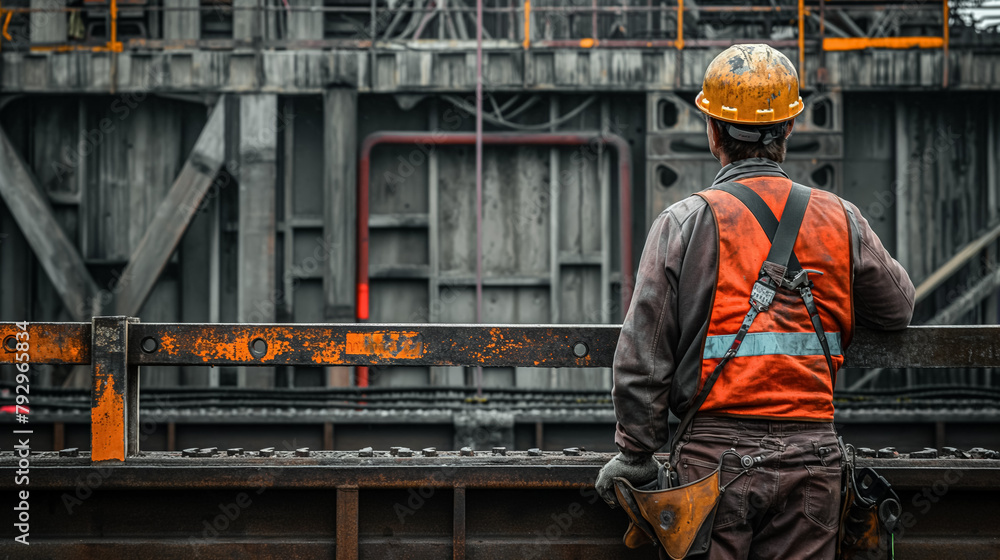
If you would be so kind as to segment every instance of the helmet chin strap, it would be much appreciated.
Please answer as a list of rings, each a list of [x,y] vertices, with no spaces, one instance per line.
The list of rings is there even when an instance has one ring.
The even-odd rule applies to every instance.
[[[741,128],[731,123],[726,123],[719,121],[731,137],[737,140],[753,143],[760,142],[766,146],[773,142],[776,139],[785,135],[787,122],[783,122],[767,126],[760,126],[749,129]]]

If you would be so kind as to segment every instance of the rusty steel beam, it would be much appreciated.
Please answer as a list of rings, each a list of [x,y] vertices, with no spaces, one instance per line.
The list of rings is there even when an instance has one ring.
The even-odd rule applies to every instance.
[[[87,365],[91,364],[91,323],[55,323],[31,322],[27,327],[30,344],[30,363],[40,364]],[[12,322],[1,322],[0,327],[0,364],[15,364],[14,346],[16,342],[15,335],[21,330]]]
[[[128,337],[128,364],[138,365],[459,365],[563,367],[611,367],[620,329],[618,325],[468,325],[446,324],[215,324],[137,323],[130,326]],[[888,332],[858,329],[846,354],[844,366],[864,368],[891,367],[951,368],[958,367],[1000,367],[1000,326],[923,326]],[[91,325],[84,323],[29,323],[32,344],[31,363],[90,364]],[[1,363],[14,363],[13,336],[18,331],[14,323],[0,323]]]
[[[196,488],[235,489],[245,487],[248,480],[258,480],[269,489],[328,489],[337,491],[420,488],[513,489],[592,489],[598,470],[614,454],[583,452],[576,457],[549,451],[533,457],[525,451],[506,451],[506,455],[494,455],[489,451],[474,451],[472,456],[463,456],[457,451],[437,451],[436,456],[399,457],[388,451],[374,450],[371,457],[360,457],[358,451],[312,451],[309,457],[297,457],[292,445],[276,449],[273,456],[261,457],[255,450],[231,457],[220,451],[209,457],[185,457],[179,452],[148,452],[106,472],[101,488],[121,490],[176,490]],[[950,473],[960,473],[949,477],[949,487],[956,490],[1000,492],[1000,459],[965,459],[950,457],[914,460],[902,453],[897,459],[857,458],[857,465],[874,467],[898,489],[919,489],[930,486]],[[43,490],[61,489],[75,480],[104,467],[92,465],[86,451],[75,457],[62,457],[52,451],[32,454],[31,488]],[[17,467],[17,456],[11,452],[0,452],[0,469]],[[0,490],[13,489],[13,477],[0,477]],[[350,498],[345,496],[343,506],[350,512]],[[662,461],[667,461],[670,455],[661,453],[656,456]]]
[[[129,361],[141,365],[183,364],[218,365],[462,365],[556,367],[598,367],[611,365],[618,336],[618,327],[604,326],[498,325],[434,325],[422,324],[400,325],[363,324],[275,325],[245,325],[229,324],[203,325],[146,323],[135,325],[130,336]]]

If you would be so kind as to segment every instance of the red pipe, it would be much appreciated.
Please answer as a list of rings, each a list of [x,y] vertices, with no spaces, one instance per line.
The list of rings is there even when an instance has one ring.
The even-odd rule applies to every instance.
[[[617,152],[620,214],[620,246],[622,269],[621,298],[623,314],[628,310],[633,289],[632,264],[631,151],[628,141],[617,135],[591,131],[587,132],[539,133],[482,133],[483,145],[550,146],[581,146],[597,143],[614,148]],[[357,193],[357,213],[356,316],[359,321],[366,321],[369,317],[369,199],[370,163],[371,152],[376,146],[384,144],[419,144],[435,146],[475,145],[476,133],[411,132],[401,131],[385,131],[370,134],[363,140],[359,163]],[[367,367],[358,367],[357,385],[361,387],[367,386]]]

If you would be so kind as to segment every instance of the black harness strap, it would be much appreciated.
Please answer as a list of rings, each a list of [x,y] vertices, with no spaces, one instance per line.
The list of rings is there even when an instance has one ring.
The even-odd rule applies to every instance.
[[[756,192],[741,184],[732,182],[728,182],[713,187],[713,189],[727,192],[742,202],[752,213],[768,238],[773,244],[775,233],[778,228],[779,222],[767,204]],[[802,268],[793,250],[789,259],[789,265],[794,271]]]
[[[750,299],[750,308],[732,344],[711,374],[685,414],[671,439],[670,450],[674,450],[677,443],[689,427],[694,416],[702,406],[724,367],[736,354],[754,320],[759,313],[768,309],[779,287],[797,289],[802,297],[824,351],[832,379],[835,374],[830,350],[809,286],[808,275],[802,268],[794,254],[793,249],[811,194],[811,190],[794,182],[784,208],[780,223],[760,196],[744,185],[737,183],[726,183],[713,188],[730,193],[743,203],[752,213],[772,244],[767,258],[761,269],[758,281],[754,285]],[[790,262],[796,275],[791,281],[785,277]],[[781,273],[774,278],[777,271]]]

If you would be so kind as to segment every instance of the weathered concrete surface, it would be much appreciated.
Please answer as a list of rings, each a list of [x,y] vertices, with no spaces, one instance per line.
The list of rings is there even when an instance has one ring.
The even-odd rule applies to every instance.
[[[160,91],[316,93],[331,85],[354,87],[362,91],[450,91],[474,89],[475,50],[456,47],[453,42],[420,42],[420,49],[375,49],[341,48],[268,51],[244,49],[209,50],[127,51],[114,58],[108,53],[77,52],[63,53],[3,53],[0,86],[5,91],[107,92],[113,88],[117,91]],[[527,51],[507,41],[490,42],[484,54],[484,77],[487,87],[497,91],[532,90],[619,90],[626,91],[698,89],[702,70],[721,49],[535,49]],[[810,51],[806,56],[806,87],[824,83],[827,87],[854,90],[942,89],[942,50],[875,50],[826,53],[825,69],[820,69],[820,58]],[[992,90],[1000,86],[1000,52],[953,49],[949,56],[949,89]],[[794,59],[797,52],[788,48],[785,53]]]

